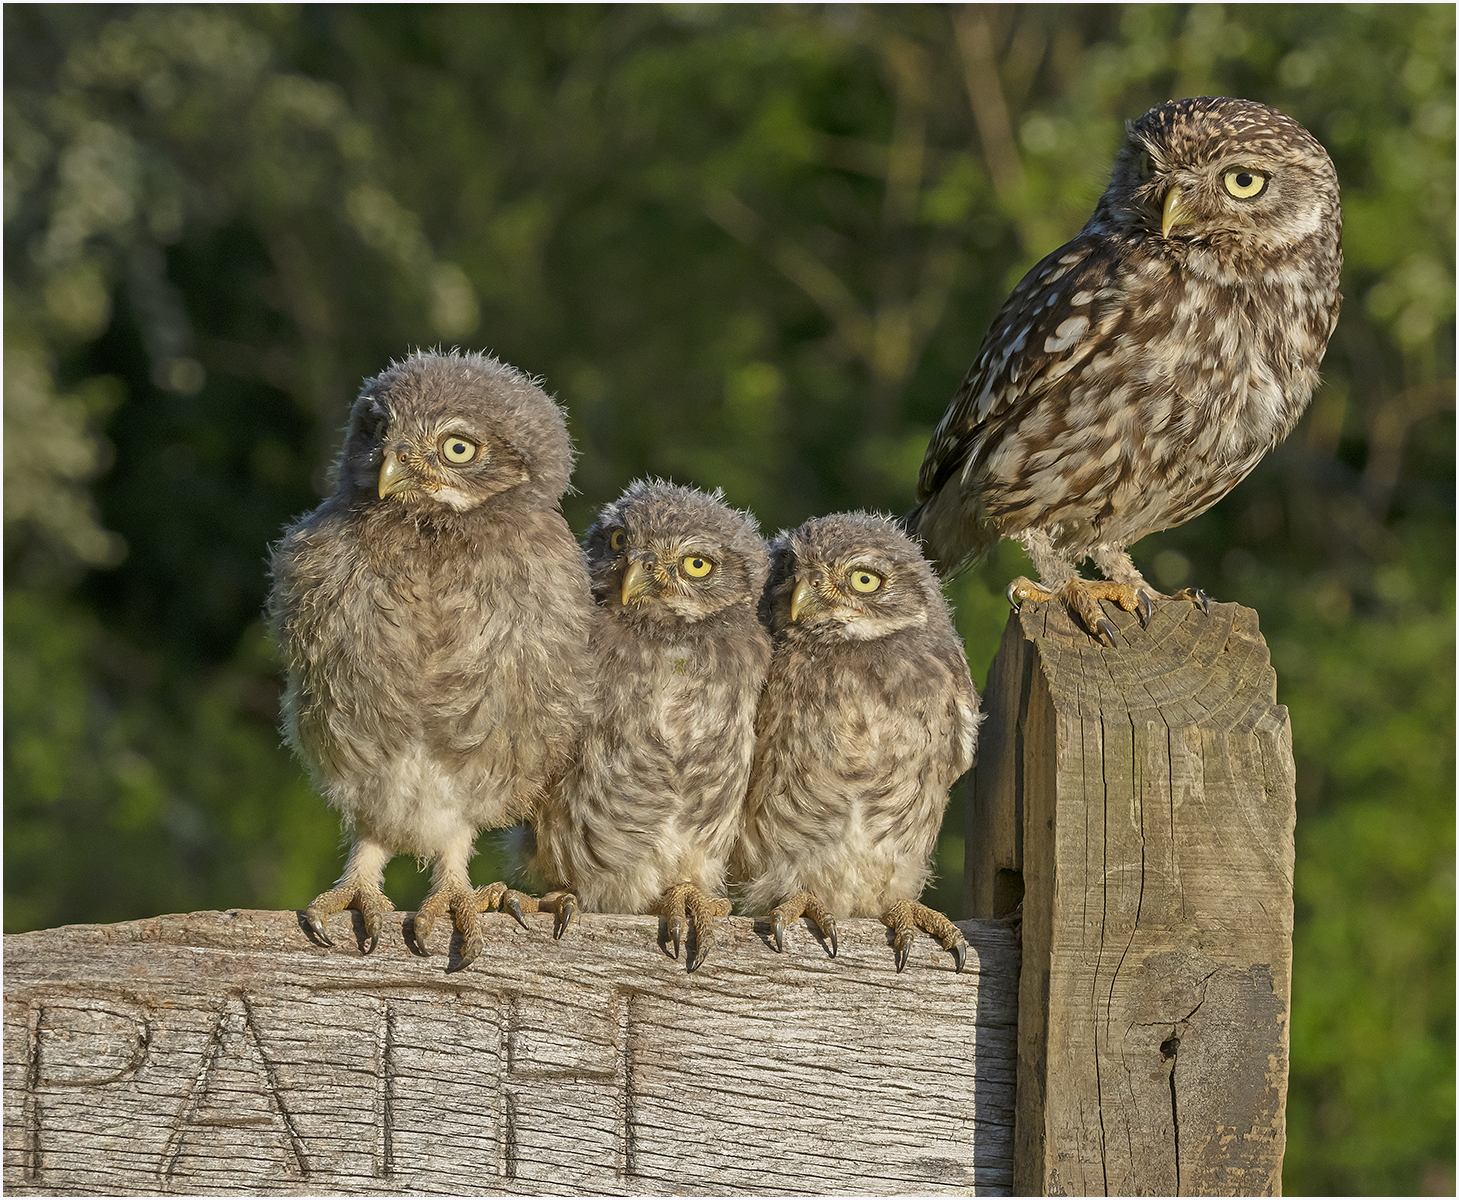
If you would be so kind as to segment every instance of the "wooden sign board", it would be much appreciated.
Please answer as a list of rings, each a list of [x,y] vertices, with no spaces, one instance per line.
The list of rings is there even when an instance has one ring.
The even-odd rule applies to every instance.
[[[874,921],[841,920],[835,960],[803,923],[779,955],[752,920],[728,918],[706,964],[692,975],[664,952],[659,918],[588,916],[554,944],[548,916],[529,917],[530,930],[494,913],[483,918],[487,948],[469,969],[447,974],[447,954],[412,955],[393,916],[374,955],[362,957],[339,917],[335,948],[313,946],[293,912],[226,911],[169,916],[108,926],[76,926],[4,938],[4,1187],[9,1194],[748,1193],[933,1194],[1006,1193],[1011,1186],[1019,966],[1017,934],[1001,920],[963,923],[972,950],[963,975],[929,937],[919,938],[905,974],[895,974],[886,930]]]

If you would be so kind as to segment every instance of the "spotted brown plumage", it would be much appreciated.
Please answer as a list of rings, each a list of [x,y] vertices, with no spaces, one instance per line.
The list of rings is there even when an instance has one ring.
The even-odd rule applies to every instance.
[[[894,932],[896,969],[904,968],[917,927],[933,934],[963,968],[967,943],[948,918],[916,902],[926,883],[950,787],[973,763],[979,705],[960,640],[930,564],[890,518],[852,512],[814,519],[774,539],[762,613],[773,631],[770,672],[756,718],[756,746],[742,835],[732,869],[749,913],[771,912],[772,933],[779,948],[788,925],[804,913],[812,918],[836,953],[835,916],[879,916]]]
[[[1131,123],[1108,188],[1081,234],[1037,263],[1006,301],[930,443],[919,475],[916,507],[904,520],[945,577],[956,575],[1009,536],[1024,545],[1043,586],[1016,579],[1009,589],[1014,600],[1062,598],[1091,633],[1114,636],[1096,601],[1104,597],[1147,616],[1153,594],[1126,551],[1142,536],[1189,521],[1222,498],[1295,426],[1318,381],[1318,368],[1338,316],[1341,218],[1337,176],[1325,149],[1299,124],[1271,108],[1248,100],[1200,97],[1163,104]],[[1107,584],[1079,579],[1077,563],[1092,558]]]
[[[577,903],[589,911],[665,914],[676,958],[688,917],[694,922],[689,970],[702,964],[713,940],[713,917],[727,915],[725,867],[739,832],[754,743],[755,710],[768,668],[771,646],[756,611],[768,570],[767,552],[753,516],[729,507],[721,496],[663,482],[639,480],[602,509],[585,542],[600,620],[594,637],[592,709],[570,771],[554,785],[536,826],[534,873],[565,893],[547,898],[564,927]]]
[[[478,831],[523,820],[534,812],[550,776],[560,773],[581,722],[589,678],[588,639],[594,612],[583,555],[557,507],[571,472],[572,452],[561,411],[529,378],[510,366],[478,354],[416,353],[366,382],[351,411],[333,495],[287,530],[271,554],[270,623],[287,665],[284,732],[326,799],[343,814],[353,839],[343,877],[306,910],[311,929],[325,943],[328,916],[352,908],[363,914],[368,951],[377,943],[381,914],[393,907],[381,890],[383,867],[398,852],[433,862],[432,888],[414,921],[414,941],[422,951],[435,920],[448,910],[463,938],[458,969],[480,953],[479,911],[496,905],[504,885],[473,889],[466,869]]]

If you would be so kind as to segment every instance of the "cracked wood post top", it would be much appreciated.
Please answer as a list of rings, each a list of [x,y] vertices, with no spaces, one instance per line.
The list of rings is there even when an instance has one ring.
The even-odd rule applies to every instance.
[[[298,913],[236,910],[11,935],[4,939],[4,1189],[11,1194],[223,1193],[310,1194],[1006,1193],[1011,1186],[1018,959],[1017,934],[1003,921],[963,922],[971,953],[963,975],[930,937],[918,938],[905,974],[895,974],[886,928],[871,920],[840,921],[840,955],[832,960],[806,924],[797,922],[777,955],[762,922],[725,918],[708,961],[692,975],[664,952],[659,918],[587,915],[555,944],[549,914],[531,915],[526,930],[501,913],[483,916],[484,952],[467,970],[447,974],[446,938],[438,933],[431,958],[408,952],[399,913],[389,915],[376,953],[363,957],[340,917],[332,950],[307,939]]]
[[[1279,1194],[1284,1145],[1292,943],[1295,784],[1290,725],[1254,611],[1216,603],[1207,615],[1185,600],[1159,602],[1146,630],[1132,614],[1114,613],[1119,645],[1101,648],[1073,626],[1059,604],[1030,605],[1011,618],[990,674],[967,832],[969,907],[976,916],[999,915],[1024,901],[1014,1188],[1020,1194]]]

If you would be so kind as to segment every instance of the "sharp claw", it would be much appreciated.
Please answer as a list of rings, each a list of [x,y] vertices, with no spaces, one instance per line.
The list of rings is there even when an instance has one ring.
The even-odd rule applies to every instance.
[[[777,914],[771,918],[771,930],[774,938],[777,951],[783,953],[784,951],[784,940],[785,924],[783,918]]]
[[[694,958],[687,965],[687,971],[692,973],[704,962],[708,952],[709,946],[709,939],[696,930],[696,942]]]
[[[377,948],[379,937],[379,933],[378,928],[372,932],[367,927],[367,938],[362,952],[367,955],[371,953]]]
[[[838,952],[837,931],[834,922],[830,922],[825,932],[829,944],[830,956],[835,958]]]
[[[459,962],[455,966],[446,968],[448,973],[463,970],[472,964],[478,956],[483,945],[479,932],[474,930],[472,934],[463,933]]]
[[[679,957],[683,932],[683,923],[681,919],[675,918],[669,921],[668,932],[673,944],[673,956],[677,961]]]
[[[576,902],[570,897],[564,899],[557,914],[557,918],[554,923],[554,940],[559,940],[567,930],[577,912]]]
[[[898,937],[894,946],[895,956],[895,969],[899,974],[903,971],[908,962],[911,938]]]
[[[433,929],[434,923],[434,918],[423,918],[418,911],[413,920],[413,934],[416,942],[420,949],[422,954],[430,954],[426,944],[427,940]]]
[[[528,928],[519,900],[515,896],[503,898],[502,909],[512,915],[524,930]]]
[[[1106,618],[1101,618],[1096,624],[1096,634],[1102,637],[1107,637],[1110,645],[1112,646],[1116,645],[1116,630],[1112,623]]]
[[[326,934],[324,921],[319,917],[311,912],[306,912],[306,916],[315,935],[325,946],[334,946]]]
[[[1136,596],[1137,613],[1143,626],[1148,624],[1153,614],[1153,601],[1147,592],[1142,589],[1137,591]]]
[[[951,951],[955,960],[957,973],[963,972],[967,957],[968,947],[965,942],[959,942],[952,947]]]
[[[1015,593],[1016,582],[1011,582],[1005,590],[1005,594],[1013,612],[1017,613],[1021,611],[1022,600]]]
[[[1200,587],[1187,587],[1175,593],[1176,597],[1186,599],[1199,607],[1205,615],[1210,613],[1211,598]]]

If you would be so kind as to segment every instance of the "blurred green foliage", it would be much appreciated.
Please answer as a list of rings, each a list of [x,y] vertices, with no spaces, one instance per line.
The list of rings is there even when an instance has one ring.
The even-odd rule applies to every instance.
[[[925,441],[1009,288],[1032,263],[1079,228],[1101,190],[1124,120],[1173,95],[1235,94],[1271,102],[1305,123],[1331,150],[1345,189],[1345,307],[1312,408],[1291,439],[1210,514],[1135,548],[1161,586],[1194,583],[1260,610],[1293,725],[1300,791],[1287,1192],[1452,1192],[1454,1184],[1454,10],[1451,6],[605,7],[5,7],[5,929],[14,930],[215,906],[297,907],[335,877],[343,858],[338,824],[278,744],[276,664],[260,623],[265,545],[317,501],[357,382],[416,344],[483,347],[542,377],[565,405],[582,455],[567,515],[577,530],[633,476],[650,471],[725,491],[772,530],[839,507],[907,508]],[[1013,547],[952,588],[975,677],[984,678],[1007,614],[1001,588],[1021,564]],[[961,821],[949,815],[934,903],[960,904]],[[407,859],[393,864],[386,886],[404,907],[425,884]],[[500,852],[483,837],[480,878],[500,869]]]

